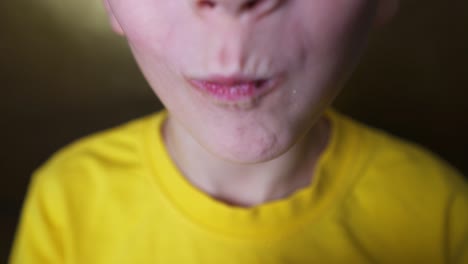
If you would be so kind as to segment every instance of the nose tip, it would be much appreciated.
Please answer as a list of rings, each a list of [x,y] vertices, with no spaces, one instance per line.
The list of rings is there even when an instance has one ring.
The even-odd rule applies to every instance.
[[[234,15],[238,15],[246,13],[253,13],[259,15],[269,12],[278,7],[280,3],[285,0],[196,0],[196,7],[200,9],[219,10],[221,9],[229,13]]]

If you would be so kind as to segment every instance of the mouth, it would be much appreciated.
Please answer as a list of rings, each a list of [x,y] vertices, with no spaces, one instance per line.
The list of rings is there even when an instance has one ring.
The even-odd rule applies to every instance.
[[[228,77],[219,76],[203,79],[187,79],[191,86],[218,105],[234,108],[246,109],[254,107],[258,103],[259,99],[274,90],[278,85],[281,79],[280,77],[268,78],[256,78],[234,77]]]

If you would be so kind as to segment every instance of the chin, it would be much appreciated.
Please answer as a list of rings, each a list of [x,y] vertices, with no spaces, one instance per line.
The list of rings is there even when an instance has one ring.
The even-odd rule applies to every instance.
[[[276,135],[269,135],[271,136],[255,137],[250,137],[246,136],[242,137],[221,138],[211,139],[208,144],[203,144],[208,152],[217,157],[229,162],[241,164],[256,164],[270,161],[277,158],[289,150],[293,146],[296,141],[291,137],[286,137],[284,136],[280,137]]]

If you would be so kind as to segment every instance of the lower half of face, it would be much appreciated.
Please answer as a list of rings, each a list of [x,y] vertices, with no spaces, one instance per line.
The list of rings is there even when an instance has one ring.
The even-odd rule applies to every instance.
[[[136,1],[115,0],[114,7],[116,16],[123,28],[137,61],[150,84],[168,110],[172,119],[202,146],[208,151],[219,157],[235,162],[248,163],[267,161],[279,156],[293,146],[314,124],[332,100],[351,71],[365,43],[375,7],[374,0],[310,0],[284,1],[283,5],[273,12],[260,18],[236,16],[214,11],[197,12],[183,1],[141,0]]]

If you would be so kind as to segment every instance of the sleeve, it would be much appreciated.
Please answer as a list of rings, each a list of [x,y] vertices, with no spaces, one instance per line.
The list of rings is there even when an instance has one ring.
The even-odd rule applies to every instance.
[[[468,183],[462,179],[458,184],[456,192],[455,191],[449,204],[448,225],[447,229],[448,245],[450,263],[463,264],[468,264]]]
[[[12,264],[47,263],[51,264],[58,263],[65,263],[64,259],[67,243],[67,231],[64,224],[65,222],[66,211],[64,192],[57,180],[52,177],[46,172],[40,172],[33,176],[25,201],[9,261]]]

